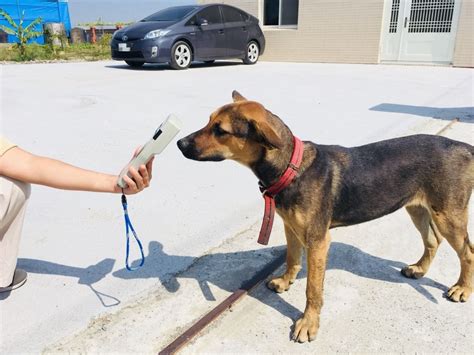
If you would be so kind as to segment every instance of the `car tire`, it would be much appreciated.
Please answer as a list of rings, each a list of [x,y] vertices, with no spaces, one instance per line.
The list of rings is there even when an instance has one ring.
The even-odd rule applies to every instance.
[[[258,43],[255,41],[251,41],[247,44],[245,56],[243,60],[244,64],[247,64],[251,65],[257,63],[258,59],[259,59],[260,51]]]
[[[182,41],[177,41],[173,46],[171,50],[171,56],[170,65],[173,69],[180,70],[187,69],[190,65],[192,61],[192,51],[190,46],[186,42]]]
[[[125,61],[126,64],[132,67],[137,68],[142,67],[145,63],[146,62],[136,61]]]

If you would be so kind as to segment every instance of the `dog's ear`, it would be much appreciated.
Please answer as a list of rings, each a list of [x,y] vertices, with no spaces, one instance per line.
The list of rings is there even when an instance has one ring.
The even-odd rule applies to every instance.
[[[240,93],[235,90],[232,93],[232,97],[234,102],[247,101],[247,99],[240,94]]]
[[[273,127],[267,119],[261,120],[252,120],[251,122],[255,129],[257,136],[262,142],[266,146],[271,149],[277,148],[280,149],[284,147],[284,143],[280,135],[277,130]]]

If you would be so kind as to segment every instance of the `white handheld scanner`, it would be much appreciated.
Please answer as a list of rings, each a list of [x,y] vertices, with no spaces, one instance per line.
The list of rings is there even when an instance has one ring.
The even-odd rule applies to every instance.
[[[132,159],[122,171],[119,176],[118,186],[122,188],[128,188],[127,183],[122,179],[126,174],[131,177],[128,171],[130,167],[134,167],[137,171],[142,164],[147,164],[154,155],[161,153],[177,134],[180,130],[182,125],[179,119],[171,113],[166,120],[158,127],[153,136],[141,149],[136,157]]]

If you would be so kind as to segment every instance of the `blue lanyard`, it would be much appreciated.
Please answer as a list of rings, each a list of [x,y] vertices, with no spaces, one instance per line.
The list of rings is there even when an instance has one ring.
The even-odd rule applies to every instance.
[[[141,241],[139,239],[134,229],[129,216],[127,206],[127,200],[126,196],[122,192],[122,204],[124,212],[124,216],[126,229],[126,254],[125,265],[127,270],[132,271],[136,270],[143,266],[145,261],[145,258]],[[141,255],[141,260],[140,264],[136,267],[131,267],[129,264],[130,239],[130,238],[130,231],[132,232],[135,239],[139,247]]]

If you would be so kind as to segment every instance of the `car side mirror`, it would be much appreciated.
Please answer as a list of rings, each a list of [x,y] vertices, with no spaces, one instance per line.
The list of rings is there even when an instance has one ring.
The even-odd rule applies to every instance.
[[[207,19],[201,18],[197,21],[198,26],[207,26],[209,24]]]

